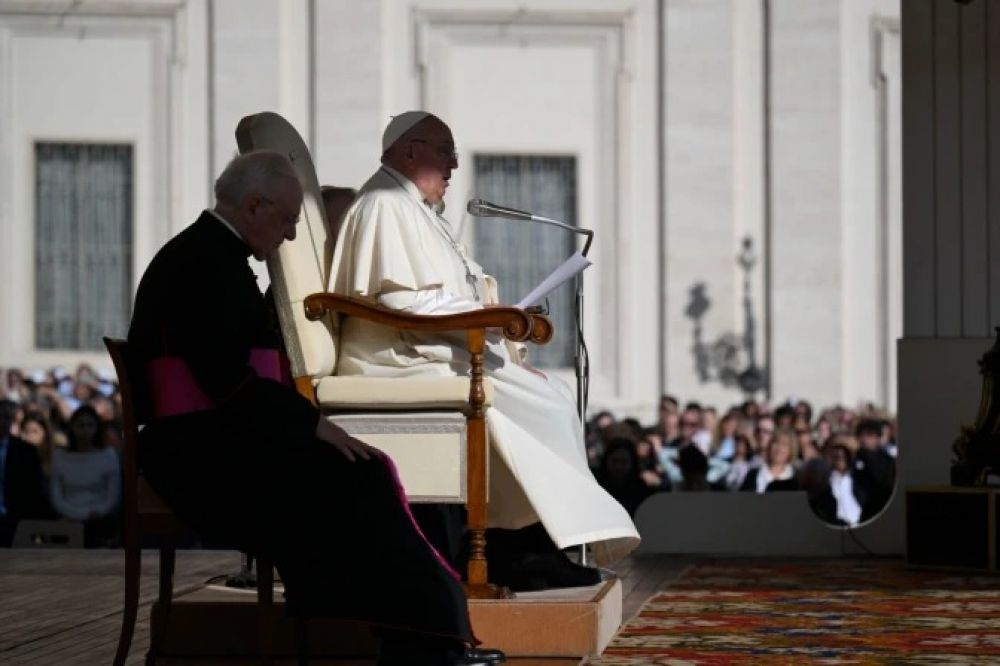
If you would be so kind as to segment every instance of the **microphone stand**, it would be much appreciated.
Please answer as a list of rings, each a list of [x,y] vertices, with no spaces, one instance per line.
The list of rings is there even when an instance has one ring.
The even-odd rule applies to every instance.
[[[577,409],[581,424],[581,428],[585,429],[587,404],[589,395],[589,355],[584,336],[584,305],[583,270],[575,276],[575,338],[576,346],[574,364],[577,392]],[[582,254],[586,258],[592,243],[594,232],[588,229],[584,229],[553,219],[535,215],[526,214],[524,219],[557,227],[576,234],[586,236]],[[580,544],[580,564],[584,566],[588,564],[587,543]],[[483,216],[501,217],[505,219],[511,219],[503,215],[487,215]]]
[[[586,422],[586,413],[589,394],[589,355],[584,336],[584,306],[583,273],[582,271],[574,277],[575,285],[575,338],[576,346],[574,364],[577,392],[577,408],[582,427]],[[557,227],[587,237],[581,254],[586,258],[593,240],[593,231],[541,216],[532,215],[530,219],[536,222]]]

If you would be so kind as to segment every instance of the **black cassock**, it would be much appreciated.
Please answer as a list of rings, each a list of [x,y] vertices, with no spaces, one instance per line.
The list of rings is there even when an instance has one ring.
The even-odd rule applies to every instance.
[[[154,419],[140,432],[140,462],[144,475],[181,518],[206,537],[271,557],[284,581],[289,611],[315,616],[350,618],[472,641],[465,598],[459,582],[440,563],[414,527],[386,466],[380,460],[350,462],[331,446],[314,437],[319,411],[290,387],[258,376],[248,364],[251,348],[278,346],[277,331],[248,263],[249,247],[208,211],[158,252],[140,281],[128,338],[135,365],[144,369],[150,360],[169,355],[184,359],[200,389],[218,406],[213,409]]]

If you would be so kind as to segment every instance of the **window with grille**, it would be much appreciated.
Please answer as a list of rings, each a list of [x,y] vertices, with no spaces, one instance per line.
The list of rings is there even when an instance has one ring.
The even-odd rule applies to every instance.
[[[476,196],[501,205],[524,210],[576,225],[576,157],[513,155],[479,155],[474,157],[475,187]],[[501,303],[516,303],[547,274],[576,250],[576,236],[564,230],[543,225],[500,220],[481,220],[475,223],[475,257],[484,269],[499,280]],[[574,316],[574,286],[569,281],[548,296],[551,317],[555,326],[555,335],[550,344],[532,348],[530,358],[533,365],[552,368],[572,367],[575,347]]]
[[[35,273],[35,347],[48,350],[98,350],[103,348],[102,335],[125,336],[129,324],[132,278],[133,200],[133,151],[130,145],[37,142],[35,146],[36,170]]]

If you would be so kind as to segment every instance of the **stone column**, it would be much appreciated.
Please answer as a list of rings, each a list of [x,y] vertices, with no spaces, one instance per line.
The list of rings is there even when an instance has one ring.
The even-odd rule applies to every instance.
[[[990,345],[993,326],[1000,325],[1000,6],[986,0],[976,0],[964,5],[952,0],[909,0],[902,4],[904,169],[904,334],[899,343],[899,389],[900,455],[896,505],[906,484],[948,483],[952,444],[962,423],[972,423],[979,403],[980,383],[976,361]]]

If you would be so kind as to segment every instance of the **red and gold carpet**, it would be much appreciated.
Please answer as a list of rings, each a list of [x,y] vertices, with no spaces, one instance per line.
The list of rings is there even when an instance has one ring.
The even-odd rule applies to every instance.
[[[686,570],[675,583],[650,598],[614,639],[602,657],[587,661],[590,666],[765,664],[1000,664],[1000,578],[919,572],[904,569],[901,561],[783,561],[778,565],[759,560],[720,560],[701,563]]]

